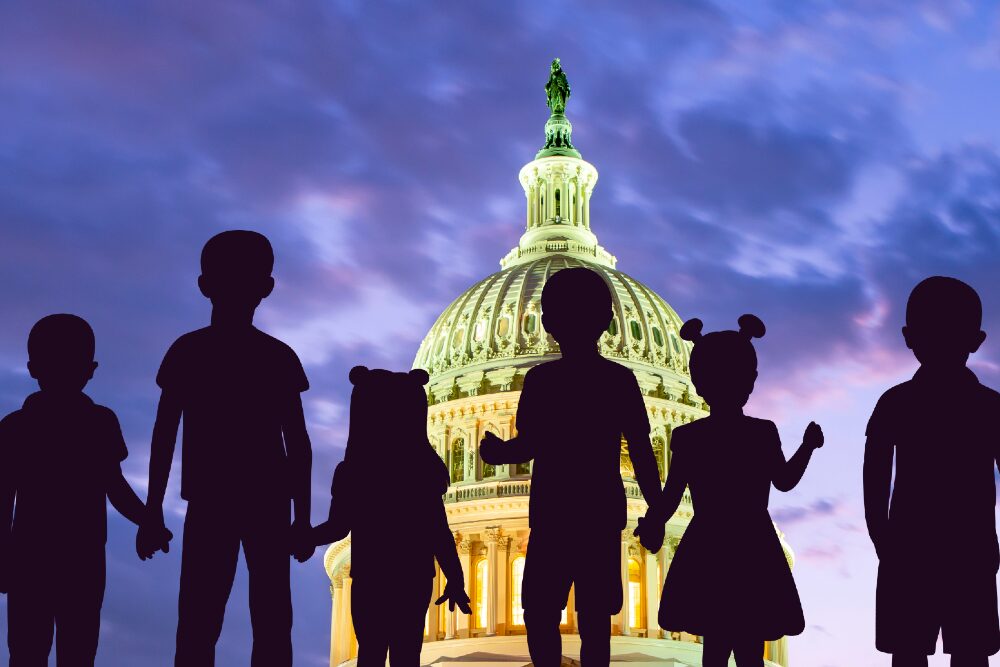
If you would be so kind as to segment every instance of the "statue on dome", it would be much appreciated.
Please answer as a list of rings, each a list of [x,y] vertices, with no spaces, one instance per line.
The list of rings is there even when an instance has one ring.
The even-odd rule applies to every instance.
[[[547,105],[551,110],[553,114],[560,114],[564,113],[567,101],[570,95],[570,87],[566,75],[561,66],[560,58],[555,58],[552,62],[550,69],[550,76],[545,86],[547,98]]]

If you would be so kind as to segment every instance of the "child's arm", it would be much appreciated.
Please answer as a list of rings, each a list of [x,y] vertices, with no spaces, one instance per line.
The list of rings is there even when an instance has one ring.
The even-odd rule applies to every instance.
[[[640,518],[638,527],[632,533],[639,537],[642,544],[647,550],[654,553],[659,550],[663,542],[666,522],[673,516],[680,504],[689,479],[687,458],[683,453],[678,454],[675,447],[680,437],[681,431],[675,431],[671,445],[674,453],[664,488],[658,497],[654,496],[644,517]]]
[[[125,478],[119,466],[115,466],[111,472],[107,492],[107,496],[112,505],[121,515],[134,524],[141,525],[145,517],[145,507]]]
[[[661,494],[659,471],[656,460],[650,441],[648,431],[639,431],[624,434],[628,445],[628,454],[633,466],[634,474],[641,491],[648,504],[657,501]]]
[[[301,398],[298,393],[294,393],[289,399],[282,422],[282,428],[288,460],[293,505],[294,509],[293,533],[308,534],[311,529],[311,477],[312,455],[311,444],[306,427]],[[300,540],[303,545],[294,556],[302,563],[312,555],[312,548],[305,548],[306,540]]]
[[[458,556],[454,539],[447,522],[447,517],[443,503],[439,501],[435,505],[435,514],[434,518],[436,534],[435,556],[446,579],[446,585],[442,595],[435,602],[436,606],[448,601],[450,611],[457,605],[464,614],[471,614],[470,600],[465,590],[464,574]]]
[[[480,443],[479,454],[483,461],[491,465],[526,463],[535,457],[535,444],[533,440],[523,433],[509,440],[505,441],[491,432],[487,432]]]
[[[331,486],[331,501],[327,520],[312,529],[312,543],[317,546],[331,543],[345,538],[351,530],[349,509],[353,502],[350,486],[352,476],[347,463],[341,462],[336,466]]]
[[[779,490],[785,492],[789,491],[795,487],[801,479],[815,449],[823,446],[824,437],[820,426],[814,422],[810,422],[805,431],[803,441],[794,455],[786,461],[782,452],[779,441],[777,449],[777,459],[776,469],[772,478],[773,485]]]
[[[882,557],[881,549],[888,529],[888,516],[893,460],[893,447],[886,438],[868,436],[865,446],[863,474],[863,485],[865,516],[868,531],[878,556]]]
[[[165,526],[163,514],[163,503],[173,458],[182,409],[182,405],[178,397],[172,391],[164,389],[161,394],[152,436],[149,469],[149,485],[146,503],[136,540],[136,550],[142,560],[150,558],[163,543],[163,538],[168,532]]]

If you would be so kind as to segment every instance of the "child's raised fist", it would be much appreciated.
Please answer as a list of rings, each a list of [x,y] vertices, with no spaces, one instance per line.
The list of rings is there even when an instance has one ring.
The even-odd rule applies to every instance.
[[[824,435],[820,426],[814,422],[810,422],[805,431],[803,438],[803,444],[815,449],[822,447],[824,443]]]

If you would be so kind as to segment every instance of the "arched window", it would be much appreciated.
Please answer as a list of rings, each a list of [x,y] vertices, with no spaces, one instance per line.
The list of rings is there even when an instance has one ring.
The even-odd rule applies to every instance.
[[[634,320],[629,321],[630,332],[633,339],[638,340],[642,340],[642,330],[640,324]]]
[[[654,326],[652,329],[652,335],[653,339],[657,346],[663,347],[664,343],[662,333],[658,327]]]
[[[653,452],[656,460],[661,482],[665,480],[665,442],[662,437],[656,436],[651,441]]]
[[[486,320],[479,320],[475,325],[473,335],[474,340],[477,342],[482,342],[485,337],[487,326]]]
[[[453,335],[452,342],[452,348],[457,350],[461,347],[463,340],[465,331],[464,327],[460,327],[455,330]]]
[[[536,333],[537,325],[537,315],[533,313],[528,313],[524,316],[523,325],[523,332],[528,335],[533,335]]]
[[[508,315],[500,317],[497,323],[497,336],[502,339],[507,337],[510,331],[511,321],[511,317]]]
[[[610,322],[607,331],[611,336],[616,336],[618,332],[618,322],[616,317],[613,317]]]
[[[522,597],[521,590],[523,578],[525,559],[524,555],[519,555],[511,561],[511,623],[515,626],[524,626],[524,611],[522,605]]]
[[[637,628],[641,627],[642,602],[641,595],[641,574],[639,562],[634,559],[629,559],[628,564],[628,601],[630,613],[629,628]]]
[[[561,209],[560,204],[561,202],[560,189],[557,188],[555,191],[555,197],[554,201],[555,205],[555,216],[561,216]]]
[[[451,478],[452,482],[459,482],[464,480],[465,454],[465,447],[464,438],[459,437],[452,440],[451,453]]]
[[[488,578],[488,562],[484,556],[476,562],[475,569],[474,590],[473,627],[478,628],[483,628],[487,627],[488,621],[488,608],[487,604],[489,579]]]

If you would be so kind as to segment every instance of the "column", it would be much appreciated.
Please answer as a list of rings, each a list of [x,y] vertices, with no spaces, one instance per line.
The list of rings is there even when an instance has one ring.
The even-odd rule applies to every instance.
[[[446,629],[445,640],[457,638],[456,615],[458,612],[457,608],[454,610],[450,610],[446,609],[445,613],[446,621]],[[456,532],[453,535],[455,541],[456,549],[459,549],[462,542],[463,541],[460,533]]]
[[[645,565],[643,575],[645,599],[646,637],[658,637],[658,614],[659,608],[658,601],[660,589],[657,579],[657,555],[646,552],[643,558]]]
[[[331,586],[332,602],[331,627],[331,633],[330,637],[331,647],[330,654],[331,666],[337,665],[341,662],[338,641],[338,633],[343,620],[341,616],[341,610],[343,594],[343,574],[335,574],[332,580]]]
[[[659,566],[660,576],[658,582],[658,591],[662,593],[668,567],[668,553],[672,555],[672,548],[669,541],[665,541],[664,545],[659,551],[657,555]],[[669,638],[669,634],[657,625],[658,631],[658,636],[662,638]]]
[[[620,635],[625,636],[630,636],[630,609],[628,591],[628,544],[626,536],[627,531],[622,533],[620,552],[620,566],[623,597],[622,609],[620,613]]]
[[[472,567],[472,541],[464,537],[458,544],[458,548],[465,581],[465,590],[470,599],[473,599],[474,587],[474,573]],[[456,635],[462,638],[471,637],[471,632],[472,620],[471,615],[466,615],[458,612],[456,607]]]
[[[503,537],[503,531],[499,526],[487,527],[485,532],[488,551],[488,576],[489,580],[486,584],[488,590],[487,597],[487,636],[493,636],[497,634],[497,620],[499,568],[500,564],[499,553],[499,544]]]
[[[349,577],[345,577],[341,601],[341,615],[342,621],[338,629],[338,651],[340,662],[344,662],[356,656],[357,652],[355,646],[356,638],[354,630],[351,606],[351,595],[352,581]]]
[[[435,564],[435,574],[431,598],[428,602],[428,634],[425,641],[436,641],[438,637],[439,627],[439,618],[438,607],[432,603],[440,594],[442,577],[440,567]]]

